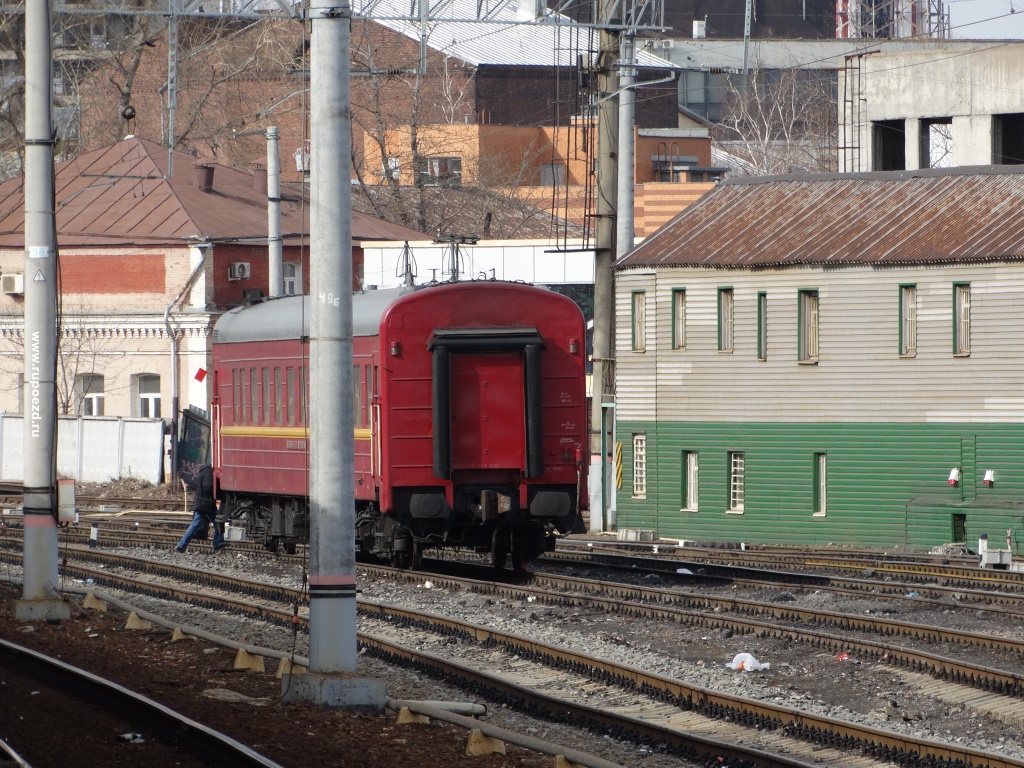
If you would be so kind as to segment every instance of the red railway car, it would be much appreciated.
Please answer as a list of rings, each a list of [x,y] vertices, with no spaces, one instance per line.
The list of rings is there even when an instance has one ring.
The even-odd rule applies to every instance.
[[[553,547],[555,534],[579,529],[586,492],[587,412],[584,364],[585,322],[575,302],[551,291],[519,282],[471,281],[363,292],[353,297],[353,390],[357,543],[361,550],[402,565],[414,563],[425,548],[446,547],[490,551],[494,565],[502,568],[510,555],[517,566]],[[308,374],[309,296],[268,299],[222,315],[214,330],[214,467],[223,498],[222,512],[244,521],[249,535],[269,547],[290,550],[308,534]]]

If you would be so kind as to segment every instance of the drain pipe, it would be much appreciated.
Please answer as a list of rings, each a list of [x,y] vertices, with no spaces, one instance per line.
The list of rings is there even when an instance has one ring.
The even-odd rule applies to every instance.
[[[200,260],[175,298],[166,308],[164,314],[164,322],[170,343],[171,385],[171,481],[172,488],[177,481],[178,475],[179,386],[178,381],[178,345],[176,336],[170,320],[170,314],[173,307],[179,303],[187,292],[192,288],[205,266],[207,255],[213,243],[205,242],[192,245],[191,249],[200,253]]]

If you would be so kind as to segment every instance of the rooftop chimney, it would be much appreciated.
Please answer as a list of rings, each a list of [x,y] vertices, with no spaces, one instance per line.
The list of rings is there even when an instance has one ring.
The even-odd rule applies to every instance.
[[[207,162],[196,162],[194,166],[195,170],[194,181],[194,186],[204,192],[212,192],[215,164]]]
[[[268,172],[266,166],[260,163],[255,163],[252,182],[253,189],[261,194],[266,195],[268,191]]]

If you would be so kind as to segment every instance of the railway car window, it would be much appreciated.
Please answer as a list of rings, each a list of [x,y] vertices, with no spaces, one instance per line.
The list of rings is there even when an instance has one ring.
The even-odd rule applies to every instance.
[[[270,403],[273,402],[273,392],[270,391],[270,369],[264,367],[263,372],[263,424],[270,424]]]
[[[365,422],[362,405],[363,382],[362,381],[362,366],[358,365],[353,365],[353,380],[352,387],[353,389],[354,425],[358,427],[364,426]]]
[[[635,498],[646,498],[646,433],[633,434],[633,492],[632,496]]]
[[[813,515],[816,517],[822,517],[826,516],[826,502],[827,496],[826,479],[827,457],[825,453],[814,453],[813,480],[814,485],[813,494]]]
[[[233,410],[234,424],[239,424],[241,419],[242,397],[242,388],[241,384],[240,373],[238,369],[232,369],[233,385]]]
[[[289,426],[295,426],[296,411],[295,404],[295,394],[296,390],[295,381],[295,369],[290,367],[287,370],[287,385],[288,389],[287,410],[287,422]]]
[[[798,361],[806,363],[817,363],[819,354],[819,295],[817,290],[800,290],[798,304]]]
[[[250,417],[247,423],[254,424],[259,424],[259,394],[258,373],[257,369],[253,368],[250,371]]]
[[[718,350],[724,352],[732,352],[734,347],[734,293],[732,288],[719,288],[718,293]]]
[[[917,331],[917,285],[901,285],[900,290],[900,321],[899,344],[899,355],[905,357],[916,357]]]
[[[732,513],[742,513],[744,509],[745,475],[744,456],[743,452],[729,452],[728,456],[729,470],[729,488],[728,511]]]
[[[767,360],[767,344],[768,340],[767,323],[767,296],[766,292],[759,292],[757,309],[758,313],[757,318],[758,327],[757,348],[757,352],[758,360]]]
[[[299,370],[300,379],[299,386],[299,411],[300,425],[304,427],[307,423],[307,370],[305,366],[301,366]]]
[[[635,351],[644,351],[646,348],[646,295],[644,291],[634,291],[632,295],[632,349]]]
[[[672,320],[673,324],[672,329],[672,349],[683,350],[686,348],[686,293],[685,289],[675,288],[672,292],[672,309],[673,315]]]
[[[954,284],[954,325],[953,336],[954,346],[953,351],[954,355],[963,356],[970,356],[970,310],[971,296],[969,283]]]
[[[694,451],[682,451],[681,476],[682,481],[681,496],[681,511],[698,511],[698,453]]]
[[[274,423],[279,426],[282,425],[282,402],[284,398],[284,394],[282,390],[282,371],[280,367],[275,367],[275,392],[276,396],[275,403],[275,419]]]

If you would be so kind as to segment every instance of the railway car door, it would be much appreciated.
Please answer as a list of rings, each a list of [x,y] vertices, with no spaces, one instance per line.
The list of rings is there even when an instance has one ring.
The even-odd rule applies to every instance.
[[[451,457],[453,470],[482,468],[501,469],[524,469],[526,452],[524,375],[522,353],[457,353],[451,355]]]

